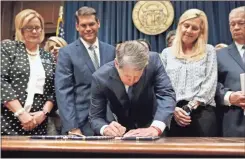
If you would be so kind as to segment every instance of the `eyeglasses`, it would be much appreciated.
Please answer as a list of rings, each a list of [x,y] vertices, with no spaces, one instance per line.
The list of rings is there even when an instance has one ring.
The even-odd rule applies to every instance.
[[[36,31],[37,32],[41,32],[42,31],[42,27],[38,26],[25,26],[27,27],[23,27],[22,29],[28,32],[33,32],[34,28]]]

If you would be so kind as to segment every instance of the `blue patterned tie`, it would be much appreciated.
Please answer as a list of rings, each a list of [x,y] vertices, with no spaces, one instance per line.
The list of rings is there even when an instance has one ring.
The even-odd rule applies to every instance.
[[[99,61],[97,55],[95,51],[96,46],[91,45],[89,48],[90,51],[91,49],[91,53],[90,56],[92,61],[96,71],[99,67]]]
[[[131,85],[128,89],[128,94],[129,100],[132,100],[133,92],[132,91],[133,87]]]

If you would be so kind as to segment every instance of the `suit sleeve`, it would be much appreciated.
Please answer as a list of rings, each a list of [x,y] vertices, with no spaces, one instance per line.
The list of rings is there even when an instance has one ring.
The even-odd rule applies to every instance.
[[[222,68],[222,66],[220,64],[219,59],[222,58],[222,57],[219,58],[220,54],[219,56],[220,52],[218,50],[217,54],[218,68],[218,80],[217,87],[215,95],[215,100],[217,104],[217,106],[220,106],[225,105],[224,101],[224,97],[227,92],[227,91],[231,91],[231,89],[229,88],[224,87],[223,82],[224,84],[224,79],[226,79],[226,73],[223,73]]]
[[[168,127],[170,126],[170,122],[176,105],[176,96],[174,91],[170,80],[164,68],[161,60],[159,56],[157,55],[155,59],[155,65],[156,69],[154,79],[153,85],[154,83],[154,89],[157,101],[157,107],[156,112],[154,118],[154,120],[158,120],[164,122]]]
[[[104,125],[108,125],[108,122],[106,122],[106,113],[107,99],[104,95],[100,86],[96,79],[95,75],[93,75],[92,78],[91,95],[91,101],[89,109],[89,118],[91,125],[92,129],[94,130],[96,134],[100,134],[100,130]]]
[[[13,42],[4,42],[2,43],[1,44],[1,102],[2,104],[7,102],[10,101],[17,99],[17,97],[15,93],[15,91],[12,87],[11,82],[10,72],[12,67],[13,59],[14,61],[13,52],[12,54],[10,53],[15,51],[15,43]]]
[[[220,82],[218,82],[216,91],[215,95],[215,99],[217,106],[221,106],[225,105],[224,98],[227,91],[231,91],[231,89],[227,88],[225,88],[223,84]]]
[[[70,56],[67,51],[68,50],[60,49],[56,68],[55,77],[55,89],[57,102],[59,110],[59,112],[63,126],[64,131],[67,132],[72,129],[74,128],[78,128],[78,124],[76,120],[76,115],[74,97],[74,81],[73,68]]]
[[[217,62],[216,53],[214,49],[215,48],[211,46],[208,48],[209,53],[207,54],[206,71],[206,76],[201,85],[201,89],[200,90],[194,98],[194,100],[201,102],[202,102],[205,104],[209,104],[210,101],[214,98],[216,90],[217,84]]]

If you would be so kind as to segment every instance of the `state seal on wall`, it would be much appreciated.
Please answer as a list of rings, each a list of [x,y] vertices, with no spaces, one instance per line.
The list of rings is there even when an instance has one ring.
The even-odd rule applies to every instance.
[[[138,30],[148,35],[156,35],[161,33],[165,31],[169,28],[173,21],[174,17],[174,9],[170,1],[140,1],[135,4],[133,11],[132,17],[134,24]]]

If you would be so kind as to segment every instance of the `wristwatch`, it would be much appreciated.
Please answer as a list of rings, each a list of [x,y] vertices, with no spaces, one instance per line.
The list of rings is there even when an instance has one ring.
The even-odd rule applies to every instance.
[[[24,110],[26,109],[22,108],[20,109],[14,113],[15,118],[16,117],[19,117],[21,115],[26,111]]]
[[[196,101],[190,101],[188,104],[188,106],[192,109],[196,109],[198,106],[198,102]]]
[[[49,117],[50,116],[50,112],[43,110],[42,110],[45,115],[45,116]]]

